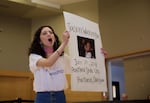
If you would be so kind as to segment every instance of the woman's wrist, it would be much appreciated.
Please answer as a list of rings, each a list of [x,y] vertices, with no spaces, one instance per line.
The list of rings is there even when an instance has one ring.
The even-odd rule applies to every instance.
[[[63,45],[65,47],[68,43],[68,41],[65,41],[60,44]]]
[[[64,50],[66,46],[66,43],[64,42],[62,42],[60,46],[56,51],[56,53],[60,56]]]
[[[59,57],[61,54],[57,49],[57,51],[56,51]]]

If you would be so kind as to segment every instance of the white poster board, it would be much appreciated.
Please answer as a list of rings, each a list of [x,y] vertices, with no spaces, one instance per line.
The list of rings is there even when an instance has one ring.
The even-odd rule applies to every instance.
[[[64,16],[66,29],[70,32],[69,49],[69,53],[71,61],[71,90],[74,91],[98,91],[96,92],[103,91],[107,91],[106,73],[105,68],[105,63],[104,56],[101,52],[101,50],[102,46],[100,33],[98,24],[95,23],[82,17],[66,12],[64,12]]]

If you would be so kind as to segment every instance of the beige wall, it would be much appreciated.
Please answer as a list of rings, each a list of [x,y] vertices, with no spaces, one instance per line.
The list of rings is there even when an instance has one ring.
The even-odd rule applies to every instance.
[[[30,40],[30,36],[31,24],[30,20],[26,19],[23,19],[15,17],[7,16],[2,16],[1,14],[0,19],[0,27],[2,31],[3,32],[0,32],[0,65],[0,69],[24,70],[28,70],[28,51]]]
[[[104,48],[108,51],[108,57],[114,57],[120,55],[125,55],[131,53],[138,52],[136,51],[150,50],[150,39],[149,41],[150,35],[150,28],[149,30],[150,24],[150,19],[149,21],[150,15],[150,1],[148,0],[100,0],[99,3],[99,10],[100,26],[103,44]],[[149,71],[150,65],[150,57],[148,54],[147,56],[143,56],[127,59],[124,60],[125,77],[125,81],[126,87],[125,89],[129,97],[129,99],[145,99],[148,94],[149,96],[150,85],[149,81],[150,75],[150,69]]]
[[[108,55],[110,56],[114,56],[131,52],[144,50],[146,49],[150,49],[150,40],[149,42],[150,34],[150,28],[149,30],[150,24],[150,19],[149,21],[150,15],[150,5],[149,7],[150,1],[148,0],[100,0],[99,3],[99,11],[101,33],[103,42],[103,45],[109,53]]]
[[[67,5],[63,6],[63,10],[69,12],[70,12],[83,17],[88,19],[97,23],[99,22],[99,13],[98,4],[98,0],[88,0],[86,1],[74,4]]]
[[[150,55],[144,55],[146,56],[142,56],[131,58],[129,58],[124,60],[125,72],[125,78],[126,86],[125,84],[127,94],[128,94],[129,99],[146,99],[147,97],[150,93],[150,84],[149,80],[150,76]]]

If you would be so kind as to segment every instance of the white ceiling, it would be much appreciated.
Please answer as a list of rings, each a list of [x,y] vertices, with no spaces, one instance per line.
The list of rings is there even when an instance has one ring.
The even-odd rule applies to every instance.
[[[85,1],[87,0],[37,0],[39,1],[43,1],[56,4],[60,5],[64,5],[74,3]]]
[[[85,1],[87,0],[31,0],[32,3],[34,3],[46,6],[51,7],[58,9],[60,9],[62,5],[66,5],[79,2]]]
[[[31,5],[26,5],[26,3],[20,3],[20,1],[14,0],[1,0],[0,3],[0,11],[1,15],[15,16],[25,18],[32,18],[42,16],[54,15],[55,14],[60,13],[61,6],[70,4],[84,1],[88,1],[86,0],[29,0],[27,1],[31,1]],[[43,6],[41,9],[41,6],[36,6],[38,5],[42,5]],[[35,4],[37,5],[34,5]]]

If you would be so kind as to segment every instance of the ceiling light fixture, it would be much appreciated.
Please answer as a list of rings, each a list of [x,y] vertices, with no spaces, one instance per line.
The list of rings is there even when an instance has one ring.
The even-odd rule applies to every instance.
[[[60,9],[60,5],[49,2],[44,1],[40,0],[31,0],[32,3],[34,3],[42,5],[53,8],[58,9]]]

